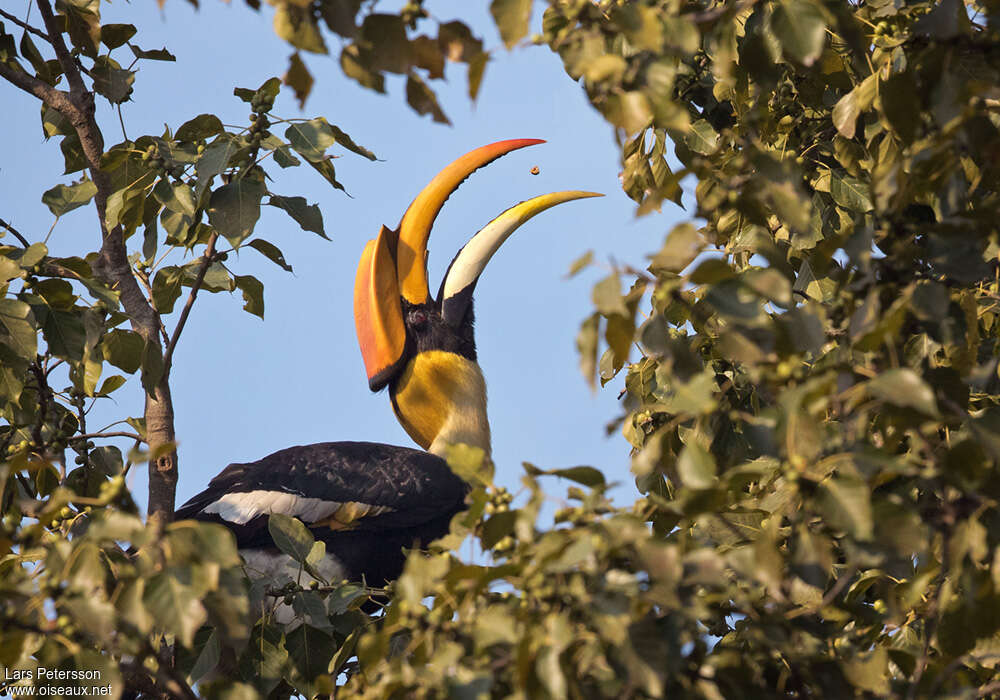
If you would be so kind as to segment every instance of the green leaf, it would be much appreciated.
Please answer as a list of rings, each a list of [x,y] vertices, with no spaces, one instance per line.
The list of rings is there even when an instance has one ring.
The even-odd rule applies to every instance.
[[[121,375],[112,375],[103,382],[100,388],[95,394],[95,396],[105,397],[109,395],[126,383],[126,378]]]
[[[141,59],[172,62],[176,61],[176,57],[171,54],[165,47],[161,49],[153,50],[143,50],[133,44],[129,44],[130,48],[133,52],[136,58]]]
[[[477,100],[478,94],[481,87],[485,72],[486,67],[490,59],[489,53],[484,52],[471,59],[468,64],[467,82],[469,99],[474,102]]]
[[[35,242],[25,249],[18,261],[19,266],[23,269],[28,270],[32,268],[43,261],[48,253],[47,246],[41,242]]]
[[[566,277],[572,278],[592,263],[594,256],[593,250],[589,250],[572,263]]]
[[[132,86],[135,79],[135,72],[123,69],[114,62],[109,59],[104,63],[95,65],[91,72],[94,90],[106,98],[113,104],[120,104],[128,100],[133,90]]]
[[[296,98],[298,100],[300,109],[304,108],[305,103],[312,89],[314,82],[313,77],[302,60],[298,50],[291,55],[289,61],[289,65],[282,79],[283,84],[287,85],[292,88]]]
[[[290,2],[277,4],[273,21],[275,33],[280,37],[297,48],[314,53],[323,54],[327,53],[326,46],[312,13],[311,6],[300,6]]]
[[[812,66],[822,53],[825,41],[826,24],[822,8],[810,0],[782,0],[775,9],[771,17],[771,28],[780,43],[784,55],[805,66]]]
[[[613,273],[603,279],[594,286],[592,292],[592,300],[597,311],[608,318],[617,315],[624,317],[630,316],[621,291],[621,281],[617,274]]]
[[[86,334],[83,322],[77,314],[55,309],[50,309],[44,314],[43,333],[50,352],[55,355],[70,362],[77,362],[83,359],[85,338]]]
[[[661,250],[651,259],[651,268],[665,270],[675,273],[679,273],[693,261],[705,246],[705,242],[691,223],[683,223],[674,227],[668,235]]]
[[[76,134],[75,129],[66,117],[53,108],[47,105],[42,105],[41,116],[44,137],[47,139],[56,135],[62,135],[67,136]]]
[[[505,45],[509,49],[519,42],[528,33],[532,10],[532,0],[491,0],[490,11],[495,21]]]
[[[0,298],[0,328],[3,332],[0,339],[20,357],[32,362],[36,359],[37,351],[37,333],[34,325],[35,321],[30,306],[22,301],[8,298]]]
[[[105,24],[101,26],[101,42],[110,49],[114,49],[124,45],[137,33],[135,26],[128,24]]]
[[[595,389],[595,376],[597,368],[597,354],[599,342],[599,334],[600,314],[594,313],[582,323],[576,341],[577,350],[580,358],[579,362],[580,370],[591,389]]]
[[[432,114],[433,121],[450,125],[451,123],[441,108],[435,94],[417,74],[412,72],[407,76],[406,89],[407,103],[420,115]]]
[[[108,332],[101,341],[104,358],[113,365],[130,374],[135,373],[141,366],[144,342],[140,334],[129,330],[115,329]]]
[[[426,70],[430,79],[444,79],[445,57],[439,43],[426,35],[421,35],[410,41],[410,48],[413,55],[414,64],[418,67]]]
[[[480,538],[481,544],[484,549],[490,549],[497,544],[500,540],[514,532],[514,528],[517,518],[518,512],[513,510],[495,513],[484,523]]]
[[[228,168],[233,157],[240,149],[238,142],[227,134],[222,134],[208,145],[195,164],[195,170],[198,177],[198,192],[199,196],[208,185],[213,177],[223,172]]]
[[[866,541],[871,540],[873,533],[873,521],[870,496],[871,490],[867,483],[858,479],[838,476],[833,476],[823,481],[819,486],[819,502],[824,516],[833,527],[847,532],[859,540]]]
[[[219,638],[218,634],[213,630],[198,656],[187,678],[189,685],[194,685],[217,667],[221,657],[221,652]]]
[[[194,194],[190,186],[182,182],[171,183],[165,179],[160,179],[153,188],[153,195],[166,209],[183,214],[193,219],[195,215],[197,206]]]
[[[372,12],[365,17],[360,30],[359,40],[368,50],[368,61],[370,68],[379,71],[388,71],[399,74],[405,74],[410,68],[413,57],[403,18],[395,14]]]
[[[882,82],[879,91],[879,97],[884,114],[895,132],[899,134],[903,140],[909,142],[913,140],[921,123],[921,114],[920,93],[911,76],[908,72],[894,74]]]
[[[844,138],[851,139],[855,136],[857,118],[863,112],[870,108],[874,99],[878,83],[876,73],[869,76],[840,99],[835,106],[832,113],[833,122],[838,131]]]
[[[371,151],[358,144],[345,132],[335,125],[328,125],[335,138],[337,144],[348,150],[364,157],[372,161],[377,160],[375,154]]]
[[[340,59],[340,66],[345,75],[354,80],[364,87],[384,94],[384,76],[371,68],[368,51],[363,53],[357,45],[349,45],[344,47]]]
[[[260,213],[261,200],[266,190],[264,184],[258,180],[241,179],[221,187],[212,192],[208,212],[210,224],[231,243],[232,247],[237,247],[252,234]]]
[[[74,46],[87,56],[93,58],[97,56],[101,37],[100,14],[100,5],[99,0],[57,0],[55,7],[58,13],[66,18],[66,29]]]
[[[264,315],[263,285],[256,277],[250,276],[235,276],[235,285],[241,290],[244,301],[244,310],[263,319]]]
[[[297,122],[290,125],[285,132],[285,137],[292,147],[309,162],[321,162],[325,157],[325,151],[336,142],[336,137],[331,126],[324,118],[320,117],[304,122]]]
[[[201,114],[187,121],[180,127],[176,130],[175,137],[177,141],[196,141],[207,138],[224,132],[224,128],[220,119],[215,114]]]
[[[449,466],[460,478],[470,484],[486,486],[492,483],[494,474],[494,466],[492,461],[481,448],[461,443],[447,445],[445,456]]]
[[[152,615],[158,628],[175,635],[180,643],[188,648],[192,645],[195,633],[206,620],[206,612],[193,588],[179,579],[176,571],[172,570],[155,574],[147,580],[143,601],[146,608]]]
[[[296,518],[280,513],[270,513],[268,520],[268,530],[276,547],[297,562],[304,564],[308,557],[315,541],[313,536],[302,522]]]
[[[59,217],[75,209],[88,204],[97,192],[96,185],[87,178],[68,186],[60,184],[45,192],[42,197],[42,201],[55,216]]]
[[[690,442],[684,446],[677,459],[677,470],[682,483],[685,487],[697,490],[708,489],[714,487],[718,483],[716,462],[711,454],[695,442]]]
[[[705,119],[699,119],[692,123],[684,137],[684,143],[692,150],[703,155],[710,155],[715,152],[718,147],[719,135],[711,125]]]
[[[908,368],[897,368],[882,372],[868,383],[868,392],[874,397],[898,406],[911,408],[931,417],[937,417],[939,414],[933,390],[917,373]]]
[[[336,178],[336,174],[335,169],[330,159],[318,161],[308,161],[310,166],[322,175],[324,179],[337,189],[342,191],[346,191],[342,184]]]
[[[50,84],[53,82],[52,73],[47,63],[33,42],[29,33],[25,30],[19,44],[21,55],[28,59],[35,71],[38,78]]]
[[[267,204],[282,209],[298,223],[303,230],[313,232],[328,240],[324,230],[321,210],[316,204],[309,205],[304,197],[285,197],[277,195],[271,195]]]
[[[317,629],[330,631],[334,629],[329,620],[325,606],[318,593],[310,591],[299,591],[293,595],[292,606],[296,616],[309,626]],[[326,662],[324,661],[323,666],[325,671]]]
[[[176,266],[168,266],[158,270],[154,278],[152,286],[152,296],[154,305],[157,311],[162,314],[168,314],[172,312],[175,303],[181,293],[181,287],[184,276],[183,270]]]
[[[90,459],[92,464],[103,474],[109,476],[116,476],[122,473],[124,466],[123,458],[120,449],[114,446],[100,446],[90,451]],[[116,374],[117,378],[123,381],[125,379]]]
[[[246,244],[257,250],[266,257],[283,269],[289,272],[293,272],[292,266],[288,264],[281,250],[271,243],[262,239],[255,239]]]
[[[273,150],[273,156],[276,163],[283,169],[300,165],[301,161],[292,154],[290,145],[286,144]]]
[[[63,139],[60,143],[60,149],[63,155],[64,161],[64,174],[70,174],[85,169],[88,165],[79,137],[75,133]]]
[[[603,487],[606,483],[605,476],[599,469],[589,466],[582,466],[542,470],[535,466],[529,463],[523,463],[523,467],[530,475],[535,476],[549,475],[568,479],[575,482],[592,488]]]
[[[836,202],[847,209],[863,213],[873,210],[869,186],[857,178],[850,176],[841,176],[835,172],[831,172],[830,187],[830,194]]]

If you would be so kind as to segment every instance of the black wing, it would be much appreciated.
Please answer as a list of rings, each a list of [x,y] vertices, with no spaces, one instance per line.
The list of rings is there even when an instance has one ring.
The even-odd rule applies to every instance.
[[[192,518],[223,523],[235,533],[239,548],[273,548],[267,525],[268,514],[276,512],[300,518],[355,577],[364,574],[372,583],[395,577],[402,562],[400,548],[423,545],[446,532],[451,517],[463,508],[468,486],[436,455],[414,449],[369,442],[331,442],[286,448],[251,463],[232,463],[210,481],[209,486],[178,509],[176,519]]]

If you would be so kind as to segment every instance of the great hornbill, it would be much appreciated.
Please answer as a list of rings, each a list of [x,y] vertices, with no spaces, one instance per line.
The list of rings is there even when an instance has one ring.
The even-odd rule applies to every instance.
[[[299,518],[326,547],[327,558],[316,568],[325,579],[363,579],[375,586],[399,576],[404,560],[403,547],[424,546],[447,532],[450,518],[462,509],[468,486],[451,471],[443,457],[447,444],[464,443],[490,451],[485,382],[476,360],[472,295],[479,277],[490,258],[515,229],[541,211],[563,202],[599,194],[579,191],[557,192],[536,197],[510,208],[486,225],[459,251],[447,271],[436,300],[430,297],[426,269],[427,243],[433,222],[445,201],[472,172],[511,151],[544,142],[535,138],[501,141],[471,151],[442,170],[411,203],[395,232],[383,226],[377,237],[364,247],[355,283],[354,306],[357,335],[372,392],[388,386],[393,410],[405,430],[424,450],[366,442],[329,442],[286,448],[254,462],[229,464],[205,489],[177,510],[176,517],[220,522],[232,529],[251,576],[295,575],[300,567],[278,551],[268,531],[268,515],[276,512]]]

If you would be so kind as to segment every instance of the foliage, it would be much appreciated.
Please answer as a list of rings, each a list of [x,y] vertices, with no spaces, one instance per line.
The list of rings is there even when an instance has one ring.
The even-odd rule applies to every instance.
[[[55,260],[40,245],[0,248],[6,291],[0,316],[5,437],[3,548],[4,630],[0,662],[96,665],[180,694],[193,682],[208,696],[317,695],[344,681],[337,696],[688,697],[985,697],[999,690],[1000,578],[998,311],[997,168],[1000,157],[997,2],[871,0],[858,4],[816,1],[549,0],[537,42],[549,46],[620,139],[623,187],[643,216],[684,201],[681,184],[694,181],[694,221],[674,227],[646,270],[619,269],[598,283],[578,340],[584,374],[593,384],[625,384],[619,426],[630,443],[640,499],[627,508],[610,502],[602,473],[590,467],[542,470],[527,464],[520,501],[495,484],[480,454],[456,449],[450,463],[476,485],[449,535],[427,553],[413,552],[389,595],[337,582],[274,581],[247,591],[226,533],[188,523],[143,526],[121,486],[122,455],[83,438],[82,407],[121,386],[114,376],[98,386],[105,362],[142,377],[149,393],[170,369],[158,337],[118,327],[136,315],[120,305],[96,254]],[[251,236],[264,197],[308,230],[323,234],[318,209],[299,198],[271,195],[256,161],[264,148],[281,168],[307,162],[338,187],[325,151],[335,143],[367,157],[371,154],[324,120],[292,120],[282,139],[269,132],[275,80],[257,91],[236,90],[255,109],[254,129],[229,133],[208,114],[173,131],[103,150],[99,169],[112,179],[106,223],[132,237],[131,275],[148,283],[151,309],[167,315],[184,290],[242,290],[252,313],[260,309],[259,283],[243,281],[215,257],[216,234],[288,266],[275,245]],[[443,77],[445,59],[468,63],[470,96],[476,96],[489,55],[464,23],[437,23],[437,39],[417,32],[427,13],[418,1],[391,15],[352,0],[276,3],[275,31],[303,51],[326,52],[322,24],[342,39],[341,68],[364,87],[383,91],[386,74],[407,75],[405,97],[416,111],[445,118],[427,82]],[[91,3],[61,3],[66,30],[98,93],[115,102],[127,96],[133,75],[109,56],[132,39],[134,27],[100,26]],[[49,86],[66,65],[42,58],[26,34],[0,36],[0,68],[17,63]],[[320,551],[300,522],[273,518],[274,540],[308,572]],[[490,6],[506,47],[527,37],[532,2],[496,0]],[[42,111],[47,135],[60,135],[70,174],[86,167],[87,146],[53,107]],[[57,216],[101,196],[92,168],[89,180],[50,189],[44,200]],[[551,475],[575,481],[550,525],[540,484]],[[284,79],[304,101],[314,80],[297,52]],[[199,253],[186,265],[163,268],[156,253],[168,245]],[[46,379],[58,359],[67,365],[71,392],[52,392]],[[67,474],[60,456],[68,445],[80,455],[81,467]],[[484,551],[474,564],[456,553],[471,538]],[[138,59],[169,57],[129,45]],[[297,624],[279,624],[283,605]]]
[[[984,697],[1000,689],[996,647],[1000,630],[997,327],[997,105],[997,3],[872,1],[859,5],[808,0],[711,3],[551,1],[543,16],[544,38],[622,140],[623,187],[644,215],[681,198],[681,179],[695,176],[696,223],[676,226],[644,272],[621,269],[594,287],[595,313],[582,326],[579,342],[585,374],[605,384],[624,376],[623,432],[634,448],[633,468],[644,497],[631,508],[611,508],[600,492],[570,491],[579,504],[558,515],[555,529],[537,525],[538,486],[530,475],[528,505],[472,523],[482,491],[455,534],[471,529],[496,563],[477,567],[448,554],[411,559],[384,621],[360,640],[361,670],[347,686],[361,695],[773,697]],[[516,44],[529,26],[497,11],[517,3],[493,2],[505,43]],[[636,321],[648,293],[649,312]]]
[[[61,258],[0,220],[6,235],[0,250],[0,502],[3,514],[0,536],[0,666],[25,671],[40,667],[100,671],[98,679],[73,679],[84,685],[111,686],[115,697],[123,692],[192,697],[191,685],[222,661],[230,664],[256,633],[249,589],[231,534],[225,528],[190,522],[164,524],[173,509],[173,483],[162,477],[176,477],[169,381],[173,354],[198,293],[240,292],[246,312],[264,316],[263,284],[255,277],[237,273],[228,254],[250,247],[291,272],[278,246],[253,234],[263,205],[281,208],[301,229],[326,237],[319,208],[303,198],[276,193],[276,170],[308,164],[333,187],[342,190],[328,152],[334,145],[372,160],[376,157],[323,117],[282,119],[272,111],[282,83],[273,77],[257,89],[235,88],[234,95],[252,109],[247,127],[226,127],[215,114],[200,114],[158,135],[145,135],[106,148],[92,112],[95,98],[118,104],[129,98],[138,60],[175,60],[166,49],[147,51],[134,44],[135,26],[100,23],[99,2],[65,2],[53,9],[43,0],[38,5],[45,28],[37,29],[5,13],[0,28],[0,78],[40,98],[43,136],[59,138],[71,184],[57,184],[41,196],[56,219],[77,208],[92,205],[95,250]],[[128,375],[137,375],[146,398],[144,414],[122,420],[130,430],[87,426],[87,416],[94,403],[122,396]],[[130,468],[145,461],[167,489],[150,491],[150,519],[144,525],[123,483]],[[127,455],[112,441],[123,437],[135,444]],[[214,686],[217,693],[234,692],[227,681]],[[44,59],[36,39],[57,58]]]

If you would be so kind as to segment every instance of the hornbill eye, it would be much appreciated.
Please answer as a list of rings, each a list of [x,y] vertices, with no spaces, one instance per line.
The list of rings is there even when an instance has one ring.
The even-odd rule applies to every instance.
[[[409,312],[408,317],[408,325],[418,330],[423,328],[427,325],[428,317],[425,311],[417,309]]]

